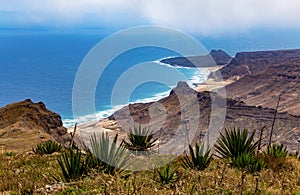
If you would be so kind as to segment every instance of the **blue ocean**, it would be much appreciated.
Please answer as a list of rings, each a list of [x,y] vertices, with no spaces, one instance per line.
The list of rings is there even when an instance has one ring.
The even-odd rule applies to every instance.
[[[15,34],[2,34],[0,37],[1,42],[0,49],[0,86],[1,90],[0,97],[0,106],[30,98],[35,102],[42,101],[46,104],[49,109],[61,115],[65,126],[69,126],[74,124],[72,109],[72,92],[74,79],[78,68],[85,56],[93,46],[109,34],[90,34],[34,33],[17,33]],[[165,49],[152,47],[146,47],[128,51],[119,56],[111,62],[99,82],[106,84],[96,88],[96,102],[97,118],[101,118],[109,116],[113,112],[113,108],[120,107],[123,105],[111,105],[111,97],[110,95],[116,81],[121,75],[125,71],[133,65],[144,62],[153,61],[159,64],[160,59],[178,55],[171,51]],[[166,86],[159,83],[152,82],[145,83],[137,88],[130,97],[129,102],[147,102],[157,100],[168,95],[169,91],[173,86]],[[208,70],[200,70],[193,68],[176,67],[176,69],[185,75],[189,84],[200,82],[204,81],[208,73]],[[95,120],[94,115],[81,116],[81,123]]]
[[[82,33],[34,32],[12,32],[0,31],[0,107],[29,98],[36,102],[43,101],[49,109],[61,115],[65,126],[70,126],[75,124],[72,111],[72,92],[74,79],[77,71],[83,59],[93,46],[111,33],[107,31]],[[97,119],[106,117],[113,113],[113,109],[123,105],[111,105],[111,92],[114,85],[119,76],[127,69],[136,64],[149,61],[157,62],[161,59],[178,55],[175,53],[166,49],[147,47],[128,51],[112,61],[106,70],[106,77],[100,78],[99,82],[106,84],[98,87],[95,96],[96,101]],[[166,86],[159,83],[151,82],[153,83],[146,83],[138,87],[130,97],[129,102],[147,102],[159,99],[168,95],[169,91],[174,86]],[[244,45],[236,39],[234,41],[213,39],[206,39],[202,42],[208,50],[221,48],[233,56],[236,51],[243,50],[272,49],[272,46],[266,45],[259,48],[252,45]],[[189,84],[200,82],[204,81],[209,72],[205,69],[185,68],[176,67],[176,69],[185,75]],[[88,114],[81,117],[81,123],[96,119]]]

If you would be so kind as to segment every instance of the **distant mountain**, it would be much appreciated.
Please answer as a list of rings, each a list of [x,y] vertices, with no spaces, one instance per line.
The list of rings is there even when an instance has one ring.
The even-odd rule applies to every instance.
[[[262,107],[275,108],[279,95],[282,96],[279,107],[279,111],[287,111],[292,114],[296,115],[300,115],[300,49],[295,50],[284,50],[272,51],[250,52],[246,52],[238,53],[232,61],[226,66],[219,70],[225,80],[237,80],[226,87],[227,96],[236,99],[243,101],[249,105],[262,106]],[[213,73],[209,76],[213,78],[215,73]]]
[[[0,143],[5,149],[10,150],[25,150],[30,149],[40,142],[48,140],[55,140],[63,144],[69,143],[70,137],[67,133],[67,129],[62,125],[61,117],[57,114],[48,110],[43,102],[34,103],[29,99],[24,101],[10,104],[0,109]]]
[[[195,56],[181,57],[177,57],[165,59],[161,60],[162,63],[168,64],[174,66],[193,67],[209,67],[217,65],[223,65],[227,64],[231,61],[232,57],[222,50],[212,50],[209,55],[201,56]]]

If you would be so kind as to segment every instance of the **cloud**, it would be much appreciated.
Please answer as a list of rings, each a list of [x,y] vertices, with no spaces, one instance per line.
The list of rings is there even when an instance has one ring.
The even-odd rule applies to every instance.
[[[204,34],[233,32],[246,30],[258,27],[277,27],[281,28],[300,27],[300,0],[199,0],[118,0],[46,0],[42,1],[38,0],[9,0],[11,1],[0,0],[0,15],[1,13],[0,23],[8,25],[19,25],[23,26],[35,24],[35,25],[64,27],[69,26],[79,27],[83,26],[98,27],[103,24],[110,25],[119,25],[154,24],[170,26],[190,32],[194,32]]]
[[[144,7],[144,12],[152,23],[156,23],[170,25],[191,31],[206,33],[242,30],[246,30],[250,28],[257,27],[300,27],[300,22],[298,18],[300,17],[300,0],[240,0],[193,0],[187,1],[175,0],[169,1],[151,0]]]

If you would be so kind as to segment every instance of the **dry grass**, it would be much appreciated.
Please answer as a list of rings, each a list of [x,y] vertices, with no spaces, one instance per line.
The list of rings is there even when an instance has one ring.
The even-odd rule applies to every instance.
[[[56,161],[57,155],[61,154],[56,154],[45,156],[36,155],[32,152],[24,152],[26,153],[17,154],[9,156],[6,153],[0,156],[0,174],[1,180],[0,187],[0,191],[12,191],[20,193],[30,192],[35,190],[41,187],[45,187],[45,185],[51,183],[55,182],[50,174],[59,171],[59,167]]]
[[[32,129],[26,128],[22,128],[18,127],[14,128],[8,127],[10,128],[1,129],[0,132],[4,134],[2,137],[0,133],[0,137],[1,139],[0,142],[0,153],[3,153],[11,151],[16,151],[21,152],[27,149],[29,149],[35,146],[39,143],[44,142],[48,140],[54,140],[50,135],[46,133],[41,130]]]
[[[61,154],[57,153],[43,156],[36,155],[31,152],[25,152],[18,154],[9,156],[4,154],[0,156],[0,174],[1,180],[0,187],[0,191],[9,194],[39,193],[68,194],[240,194],[241,171],[230,167],[222,160],[215,159],[206,170],[201,172],[183,168],[179,158],[172,163],[174,168],[178,168],[179,179],[175,182],[167,185],[160,184],[156,170],[137,172],[127,172],[122,174],[113,176],[101,173],[99,174],[93,173],[79,181],[66,184],[59,184],[53,179],[52,175],[60,175],[60,169],[56,159]],[[269,168],[256,175],[247,174],[246,178],[245,189],[244,194],[300,194],[300,160],[290,157],[283,159],[268,159]],[[52,185],[47,187],[45,185]]]

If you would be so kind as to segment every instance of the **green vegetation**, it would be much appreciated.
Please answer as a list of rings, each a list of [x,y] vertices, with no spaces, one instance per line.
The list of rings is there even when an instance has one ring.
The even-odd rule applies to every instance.
[[[267,149],[266,154],[273,157],[286,157],[288,153],[287,148],[282,145],[283,144],[279,145],[277,144],[273,144],[270,146],[271,147]]]
[[[127,154],[126,153],[125,149],[121,143],[118,147],[117,145],[117,141],[118,135],[115,136],[112,142],[110,140],[107,134],[103,133],[102,133],[98,141],[95,134],[91,137],[90,142],[91,142],[92,152],[89,149],[87,153],[88,154],[87,161],[88,166],[92,168],[95,168],[108,174],[114,175],[117,171],[119,172],[123,171],[126,167],[129,160],[129,155]]]
[[[170,182],[175,182],[178,178],[178,173],[177,169],[172,168],[171,165],[166,165],[162,167],[161,167],[158,172],[159,178],[160,183],[164,185],[167,184],[172,183]]]
[[[210,155],[210,150],[206,150],[208,151],[204,152],[204,146],[203,144],[199,145],[197,142],[195,145],[195,152],[191,145],[189,145],[189,148],[190,156],[189,156],[186,154],[183,160],[183,164],[185,168],[189,168],[201,171],[205,169],[210,163],[212,159],[212,155]]]
[[[12,156],[11,157],[16,155],[16,153],[12,151],[8,152],[6,152],[7,157],[8,156]]]
[[[53,154],[55,152],[61,152],[63,148],[64,147],[60,144],[56,142],[49,140],[48,141],[41,143],[37,144],[37,146],[36,147],[32,149],[35,154],[43,155],[46,154]]]
[[[82,153],[81,151],[77,149],[75,153],[74,150],[70,149],[66,151],[65,150],[62,154],[62,157],[59,157],[57,160],[62,171],[63,180],[68,182],[80,179],[82,177],[86,174],[86,166],[84,162],[82,162]]]
[[[130,131],[127,135],[127,140],[123,140],[123,142],[126,148],[130,150],[137,151],[148,151],[154,146],[156,141],[157,141],[157,138],[154,138],[154,133],[149,129],[139,126],[138,128],[134,127],[134,130],[130,129]]]
[[[233,167],[239,168],[240,169],[248,173],[254,173],[259,172],[266,167],[266,163],[261,159],[250,153],[246,153],[248,152],[244,153],[243,153],[234,159],[232,163]]]
[[[0,191],[9,194],[29,194],[33,193],[40,194],[48,193],[55,194],[198,194],[296,194],[300,192],[300,160],[293,157],[287,156],[278,158],[277,155],[269,155],[265,152],[256,155],[256,144],[253,140],[253,133],[248,136],[248,131],[244,130],[233,129],[232,131],[227,130],[220,137],[216,146],[216,150],[220,154],[220,158],[213,158],[209,150],[206,151],[201,143],[196,143],[194,147],[189,146],[189,155],[180,156],[165,166],[157,169],[137,172],[131,172],[127,171],[119,174],[122,169],[129,163],[129,156],[125,154],[124,145],[117,145],[117,135],[111,141],[106,133],[97,138],[94,134],[90,139],[91,143],[91,150],[87,149],[83,152],[79,150],[65,149],[60,153],[56,152],[50,155],[41,155],[31,152],[17,153],[13,156],[0,155]],[[239,150],[234,150],[228,143],[240,146]],[[285,151],[284,147],[275,147],[281,151]]]
[[[90,140],[92,149],[92,151],[86,147],[85,151],[85,155],[83,155],[81,150],[77,149],[76,148],[76,152],[72,149],[62,152],[62,157],[59,157],[57,160],[62,171],[62,177],[58,178],[59,177],[53,176],[58,181],[60,181],[60,178],[64,181],[68,181],[67,182],[79,180],[88,175],[92,172],[105,172],[103,173],[114,175],[117,171],[122,172],[126,168],[125,166],[129,159],[129,156],[125,154],[125,148],[122,146],[117,147],[117,134],[111,143],[107,134],[102,133],[98,141],[95,134],[91,136]]]
[[[255,174],[266,168],[266,164],[263,159],[258,156],[256,152],[259,146],[259,142],[253,142],[255,131],[249,136],[248,130],[246,129],[241,130],[235,128],[232,130],[225,129],[225,134],[221,134],[219,138],[215,147],[217,152],[225,159],[229,160],[231,166],[241,170],[241,175],[240,194],[242,194],[244,190],[245,186],[245,182],[246,174],[249,173],[254,175]],[[258,191],[258,178],[256,178],[256,187],[254,192],[257,193]]]
[[[234,128],[233,130],[225,129],[225,134],[221,134],[219,138],[215,147],[217,152],[221,155],[222,158],[226,158],[230,160],[232,160],[238,157],[242,154],[245,153],[254,154],[256,150],[258,143],[258,142],[253,143],[253,140],[255,132],[253,132],[249,137],[248,134],[248,130],[246,129],[242,130]]]

